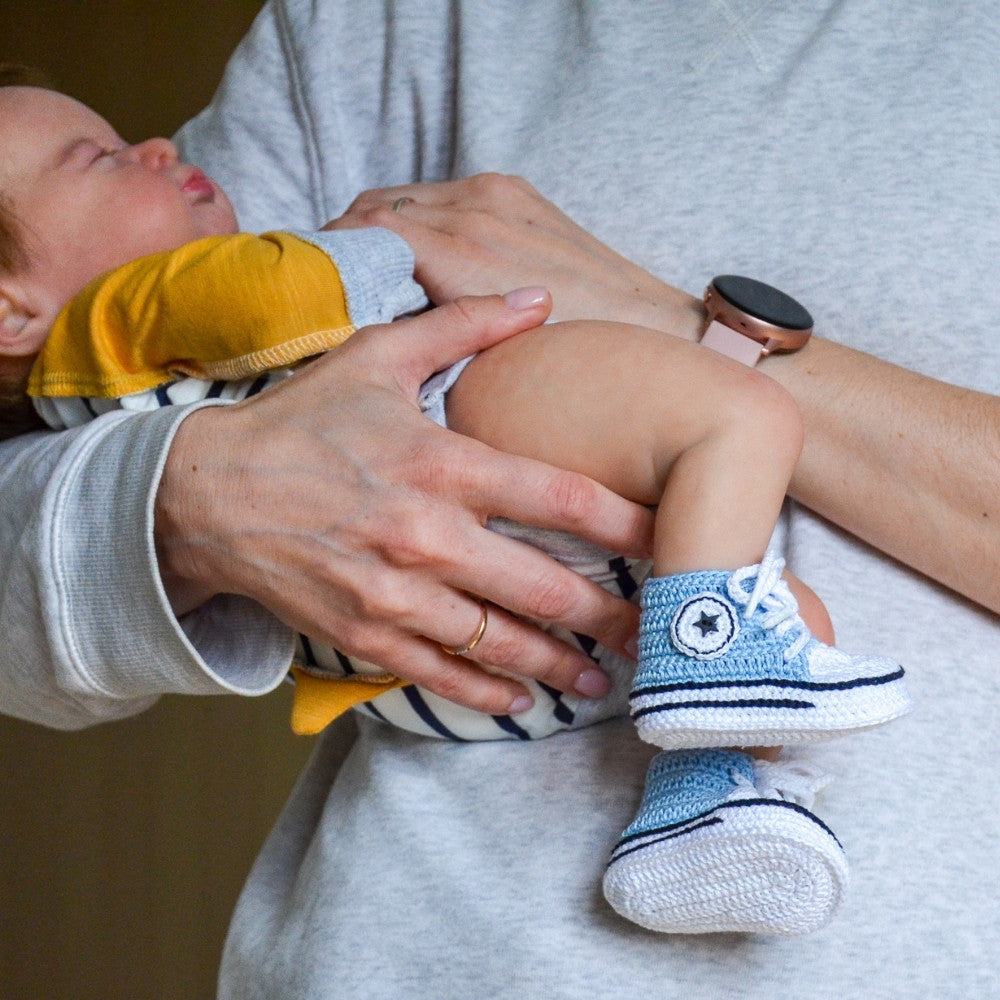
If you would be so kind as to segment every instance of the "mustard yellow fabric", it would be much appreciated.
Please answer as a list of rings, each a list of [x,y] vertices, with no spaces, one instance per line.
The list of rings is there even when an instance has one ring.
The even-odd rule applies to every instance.
[[[342,344],[354,331],[338,270],[326,252],[288,233],[269,233],[259,236],[248,234],[203,238],[175,250],[135,260],[95,279],[64,308],[32,370],[29,385],[30,395],[114,398],[151,389],[184,376],[225,380],[239,379],[288,365]]]
[[[291,672],[295,679],[295,688],[291,719],[291,728],[297,735],[313,735],[320,732],[335,719],[356,705],[372,700],[385,693],[405,685],[404,681],[398,678],[387,680],[366,680],[355,677],[332,677],[318,676],[293,665]]]

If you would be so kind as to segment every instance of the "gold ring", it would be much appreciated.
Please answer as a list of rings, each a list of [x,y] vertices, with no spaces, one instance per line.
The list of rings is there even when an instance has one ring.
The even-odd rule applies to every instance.
[[[449,647],[441,644],[442,650],[450,655],[457,656],[464,656],[471,652],[477,646],[484,636],[487,627],[488,617],[487,605],[485,601],[479,599],[481,611],[481,618],[478,626],[474,634],[467,643],[459,647]]]
[[[392,212],[400,213],[403,206],[414,201],[411,197],[404,196],[399,198],[392,204]]]

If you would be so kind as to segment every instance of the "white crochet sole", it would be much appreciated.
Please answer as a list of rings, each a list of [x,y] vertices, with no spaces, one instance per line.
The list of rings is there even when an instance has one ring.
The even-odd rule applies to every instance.
[[[881,725],[909,712],[911,704],[900,669],[889,674],[852,681],[826,684],[777,680],[689,682],[647,686],[634,689],[630,697],[631,712],[640,739],[665,749],[779,745],[816,741]]]
[[[786,802],[764,799],[743,799],[729,802],[688,822],[619,842],[602,882],[606,899],[621,916],[647,929],[668,933],[746,932],[792,935],[817,930],[830,920],[840,904],[849,881],[845,854],[833,834],[805,809]]]

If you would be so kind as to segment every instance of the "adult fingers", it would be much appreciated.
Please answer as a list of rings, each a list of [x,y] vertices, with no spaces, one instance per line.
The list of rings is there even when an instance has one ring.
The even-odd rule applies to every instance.
[[[589,540],[603,549],[645,559],[651,551],[654,516],[648,508],[624,499],[589,478],[528,459],[499,452],[482,443],[436,427],[420,425],[410,432],[398,427],[392,466],[393,479],[407,483],[410,496],[427,498],[419,511],[381,518],[376,543],[384,561],[395,566],[427,568],[435,578],[461,591],[480,596],[518,615],[557,624],[592,637],[613,649],[626,652],[635,629],[635,609],[534,547],[484,527],[492,517],[558,531]],[[451,646],[461,642],[476,614],[467,612],[464,625],[447,634],[431,631],[420,621],[409,625]],[[491,662],[518,667],[515,657]]]
[[[456,180],[424,183],[414,183],[364,191],[352,202],[345,215],[360,215],[380,207],[392,208],[403,198],[424,205],[466,207],[486,207],[503,205],[509,208],[515,204],[526,206],[545,201],[537,190],[522,177],[491,172],[487,172]],[[399,206],[405,212],[407,206]]]
[[[551,298],[545,288],[536,286],[515,289],[502,295],[464,296],[415,317],[359,331],[336,352],[338,367],[364,372],[370,383],[396,387],[411,401],[415,401],[418,388],[432,374],[469,355],[485,349],[511,336],[540,325],[546,318],[551,307]]]
[[[558,625],[571,632],[593,638],[609,649],[634,657],[638,622],[638,608],[626,598],[631,596],[631,583],[622,566],[616,570],[612,555],[599,571],[626,596],[621,597],[554,560],[531,545],[507,538],[496,532],[484,532],[477,544],[483,564],[475,570],[466,562],[457,562],[447,570],[447,578],[457,587],[475,588],[475,592],[512,614],[511,622],[526,619]],[[520,629],[503,627],[505,618],[498,614],[495,628],[491,625],[474,655],[479,661],[508,668],[520,666],[518,644],[537,641]],[[570,675],[574,666],[563,649],[535,645],[530,669],[515,671],[545,681],[563,690],[579,686]],[[578,666],[586,666],[577,658]]]
[[[480,599],[454,614],[437,617],[424,631],[448,655],[481,665],[494,674],[498,672],[515,679],[532,679],[564,692],[597,698],[606,694],[610,686],[606,675],[596,667],[590,656],[575,645],[545,631],[534,623],[514,616],[498,606]],[[621,631],[635,633],[638,616],[634,605],[624,604],[620,616],[625,621]],[[623,643],[624,651],[634,656],[634,649]]]
[[[269,595],[268,606],[287,613],[289,624],[313,638],[337,647],[343,653],[378,666],[454,702],[491,714],[516,713],[530,708],[531,696],[519,681],[530,677],[565,692],[598,698],[610,688],[607,678],[582,651],[503,611],[411,573],[403,575],[383,566],[380,570],[381,585],[373,592],[364,594],[364,611],[346,614],[343,606],[311,605],[308,598],[286,605],[281,595]],[[394,575],[400,585],[397,598],[388,598],[387,578]]]

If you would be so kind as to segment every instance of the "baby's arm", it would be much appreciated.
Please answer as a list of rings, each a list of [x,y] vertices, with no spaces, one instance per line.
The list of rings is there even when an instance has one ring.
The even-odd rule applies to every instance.
[[[389,231],[376,230],[311,234],[274,233],[259,237],[243,234],[201,240],[167,252],[135,260],[97,278],[62,311],[32,372],[31,395],[111,399],[156,388],[180,376],[230,381],[291,364],[341,344],[357,327],[383,322],[426,304],[422,290],[411,280],[412,255],[405,243]]]

